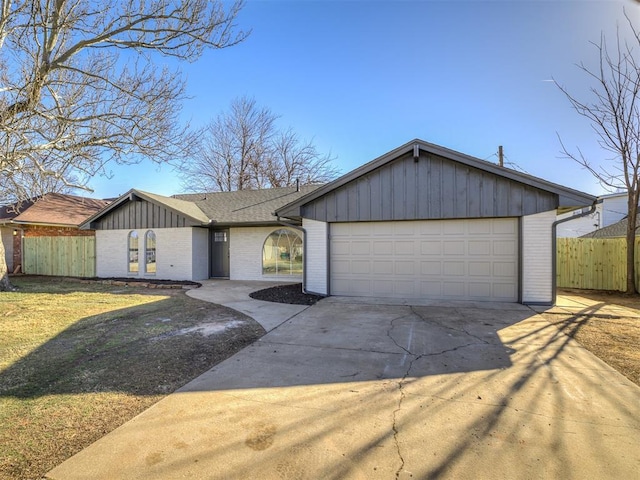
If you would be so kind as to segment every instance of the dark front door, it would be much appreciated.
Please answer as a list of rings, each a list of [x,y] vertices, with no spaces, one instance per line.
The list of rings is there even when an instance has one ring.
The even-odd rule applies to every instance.
[[[223,230],[215,230],[211,232],[211,277],[229,277],[229,229]]]

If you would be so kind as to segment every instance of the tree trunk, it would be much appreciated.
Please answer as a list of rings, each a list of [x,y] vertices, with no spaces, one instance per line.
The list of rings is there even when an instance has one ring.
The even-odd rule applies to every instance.
[[[629,190],[628,199],[628,217],[626,237],[627,252],[626,263],[627,261],[626,294],[636,294],[635,277],[635,249],[636,227],[639,191],[635,191]]]
[[[13,290],[13,288],[9,281],[7,265],[5,255],[5,248],[3,244],[1,236],[0,237],[0,291],[9,291]]]

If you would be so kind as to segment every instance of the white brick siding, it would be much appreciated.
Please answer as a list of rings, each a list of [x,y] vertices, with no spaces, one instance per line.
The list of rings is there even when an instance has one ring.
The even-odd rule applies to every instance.
[[[306,258],[306,291],[326,295],[328,292],[327,280],[328,270],[328,223],[307,219],[303,219],[303,226],[306,232],[307,237],[304,254]]]
[[[177,280],[199,280],[208,278],[208,233],[207,229],[191,228],[169,228],[167,229],[152,229],[156,236],[156,248],[157,270],[156,274],[145,274],[143,264],[138,274],[128,272],[128,248],[127,241],[130,230],[96,230],[96,249],[97,253],[96,270],[97,277],[144,277]],[[142,228],[138,231],[139,239],[139,258],[144,260],[144,236],[147,230]]]
[[[270,227],[244,227],[230,228],[230,241],[229,245],[230,265],[230,280],[248,280],[285,281],[298,282],[302,281],[302,276],[274,275],[262,275],[262,254],[264,243],[269,234],[279,229],[286,228],[282,226],[274,226]],[[298,230],[288,229],[293,231],[302,237],[302,232]]]
[[[522,303],[551,303],[553,295],[552,288],[552,231],[551,227],[556,218],[556,211],[549,211],[522,217]]]

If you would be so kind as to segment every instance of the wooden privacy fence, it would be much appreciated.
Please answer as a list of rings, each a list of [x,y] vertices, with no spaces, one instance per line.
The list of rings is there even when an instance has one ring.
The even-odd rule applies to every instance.
[[[601,239],[581,238],[557,238],[557,287],[587,289],[610,290],[626,291],[626,238]],[[635,251],[636,289],[638,285],[638,276],[640,268],[638,261],[638,255],[640,239],[636,239]]]
[[[87,236],[60,236],[58,237],[23,237],[23,273],[28,274],[82,277],[95,277],[96,258],[95,237]]]

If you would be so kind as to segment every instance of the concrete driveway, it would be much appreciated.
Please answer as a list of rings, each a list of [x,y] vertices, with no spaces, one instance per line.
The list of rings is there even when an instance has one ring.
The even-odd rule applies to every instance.
[[[329,298],[301,311],[271,331],[259,341],[214,368],[50,472],[48,479],[242,479],[253,478],[293,479],[562,478],[636,479],[640,470],[640,389],[554,328],[527,307],[515,304],[426,303],[418,306],[366,302],[345,298]]]

